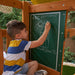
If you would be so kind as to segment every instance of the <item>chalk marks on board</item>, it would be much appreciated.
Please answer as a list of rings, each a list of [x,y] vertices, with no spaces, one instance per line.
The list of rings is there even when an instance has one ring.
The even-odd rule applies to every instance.
[[[38,15],[32,15],[32,19],[33,19],[34,23],[33,23],[33,29],[34,29],[34,32],[32,33],[34,36],[36,41],[42,34],[44,30],[45,27],[45,24],[47,21],[49,21],[49,18],[54,19],[55,20],[56,15],[54,16],[53,14],[52,16],[47,16],[47,15],[44,15],[44,17],[43,16],[38,16]],[[52,49],[51,50],[49,48],[50,47],[50,41],[49,41],[50,39],[49,36],[47,37],[46,41],[44,42],[44,44],[36,49],[40,50],[46,53],[52,53],[56,55],[56,50],[55,49]],[[56,21],[55,21],[56,24]],[[45,19],[45,18],[47,18]],[[53,18],[54,17],[54,18]],[[34,34],[35,34],[35,35]]]
[[[30,50],[31,52],[31,58],[32,60],[36,60],[40,63],[51,68],[56,70],[59,71],[61,70],[61,66],[57,66],[60,65],[61,65],[62,58],[61,60],[62,56],[62,47],[64,46],[61,46],[63,42],[63,40],[62,41],[60,36],[62,35],[60,35],[61,31],[64,31],[65,21],[65,15],[62,14],[66,14],[66,11],[58,11],[56,12],[50,12],[38,13],[34,13],[30,14],[30,21],[31,19],[30,24],[31,24],[30,27],[30,31],[31,29],[30,33],[31,37],[30,35],[30,40],[37,40],[42,34],[44,30],[45,24],[47,21],[51,22],[51,29],[46,40],[43,45],[37,48]],[[43,60],[46,59],[47,61],[47,62]],[[63,38],[64,40],[64,37],[62,37]],[[60,52],[61,49],[61,54]]]

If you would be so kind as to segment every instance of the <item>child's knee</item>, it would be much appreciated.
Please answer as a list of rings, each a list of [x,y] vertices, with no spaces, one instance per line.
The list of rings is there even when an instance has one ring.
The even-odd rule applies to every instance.
[[[37,61],[33,61],[28,63],[29,68],[34,67],[32,66],[38,67],[38,62]]]
[[[34,65],[38,66],[38,62],[36,61],[34,61]]]

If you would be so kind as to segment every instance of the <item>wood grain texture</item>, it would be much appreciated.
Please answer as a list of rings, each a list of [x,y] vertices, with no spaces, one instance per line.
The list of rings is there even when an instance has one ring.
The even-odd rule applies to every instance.
[[[12,40],[6,31],[6,49],[8,49],[10,41]]]
[[[66,15],[65,26],[65,32],[64,37],[67,38],[67,23],[68,15],[68,11],[66,11]]]
[[[47,3],[40,4],[34,5],[30,5],[30,13],[41,12],[54,11],[67,10],[71,11],[70,10],[72,11],[75,10],[75,1],[73,0],[70,1],[60,1]]]
[[[29,34],[29,4],[30,6],[30,4],[26,2],[22,1],[22,8],[23,6],[22,11],[22,22],[25,24],[28,31]],[[29,51],[27,51],[26,54],[26,62],[30,61],[29,60]],[[29,39],[29,35],[28,33],[28,41]]]
[[[7,29],[2,29],[2,37],[5,37],[6,39],[6,49],[7,49],[11,40],[11,39],[6,30]]]
[[[60,75],[60,72],[54,70],[41,64],[39,64],[39,70],[41,70],[42,69],[47,71],[48,73],[48,75]]]
[[[22,9],[22,2],[18,0],[0,0],[0,5],[3,5],[13,7],[17,8]]]
[[[67,35],[68,33],[69,31],[69,37],[71,37],[75,36],[75,28],[71,28],[67,29]]]
[[[2,34],[2,30],[0,28],[0,75],[2,75],[3,69],[3,61],[4,63],[3,59],[4,61],[3,56],[3,43]]]
[[[6,29],[2,29],[2,37],[6,37]]]

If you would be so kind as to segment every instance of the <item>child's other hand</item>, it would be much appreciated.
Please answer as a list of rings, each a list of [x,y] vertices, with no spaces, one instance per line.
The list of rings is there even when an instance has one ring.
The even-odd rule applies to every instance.
[[[50,22],[47,22],[45,25],[45,30],[49,32],[50,28],[51,30],[51,26]]]

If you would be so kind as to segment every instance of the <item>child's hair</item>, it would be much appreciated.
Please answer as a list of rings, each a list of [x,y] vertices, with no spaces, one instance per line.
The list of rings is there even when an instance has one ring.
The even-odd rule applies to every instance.
[[[20,33],[20,31],[24,29],[25,28],[26,28],[25,24],[22,22],[15,20],[11,20],[13,21],[10,21],[6,24],[7,28],[7,32],[9,36],[13,39],[14,39],[16,34]]]

